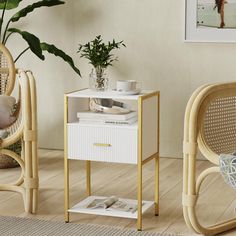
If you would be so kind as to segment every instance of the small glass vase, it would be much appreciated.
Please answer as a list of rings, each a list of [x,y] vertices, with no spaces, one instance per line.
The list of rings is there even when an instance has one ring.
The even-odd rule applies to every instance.
[[[108,84],[108,79],[105,73],[104,74],[105,68],[99,67],[97,67],[93,69],[92,70],[89,76],[89,86],[91,90],[98,91],[106,91],[108,88],[109,82]]]

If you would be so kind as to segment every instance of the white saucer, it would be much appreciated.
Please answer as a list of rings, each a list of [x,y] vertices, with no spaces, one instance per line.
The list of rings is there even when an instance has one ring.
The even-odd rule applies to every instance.
[[[125,95],[136,95],[140,93],[141,91],[141,89],[139,89],[128,91],[119,91],[115,89],[112,91],[116,93],[116,94]]]

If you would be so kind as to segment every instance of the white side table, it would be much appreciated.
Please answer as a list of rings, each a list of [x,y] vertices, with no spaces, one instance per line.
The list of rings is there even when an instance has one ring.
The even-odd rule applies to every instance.
[[[69,213],[81,213],[103,215],[137,219],[137,229],[142,231],[142,214],[155,204],[155,215],[159,215],[159,135],[160,93],[157,91],[143,91],[138,95],[120,95],[112,91],[104,92],[95,92],[88,89],[82,90],[65,94],[64,101],[65,101],[64,126],[64,145],[65,191],[65,222],[69,222]],[[138,209],[136,213],[124,212],[115,212],[102,209],[90,209],[86,208],[87,204],[96,198],[100,198],[102,196],[93,196],[91,193],[91,161],[137,164],[138,177],[137,182],[137,200],[124,199],[128,202],[138,204]],[[89,98],[108,98],[116,100],[124,100],[133,102],[138,112],[138,122],[131,125],[83,124],[78,122],[77,115],[78,111],[88,110],[89,106]],[[78,160],[86,160],[87,186],[87,193],[88,197],[71,208],[69,206],[69,159]],[[142,171],[145,164],[154,159],[155,167],[155,197],[154,202],[148,201],[143,201],[142,196]]]

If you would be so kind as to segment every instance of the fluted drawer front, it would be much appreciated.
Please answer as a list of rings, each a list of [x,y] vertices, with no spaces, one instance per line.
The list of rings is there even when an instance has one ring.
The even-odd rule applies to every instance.
[[[73,124],[68,124],[68,158],[73,159],[85,160],[100,161],[122,163],[128,163],[137,164],[138,154],[137,156],[137,151],[138,133],[137,128],[133,127],[131,128],[123,126],[113,126],[115,127],[85,125]]]

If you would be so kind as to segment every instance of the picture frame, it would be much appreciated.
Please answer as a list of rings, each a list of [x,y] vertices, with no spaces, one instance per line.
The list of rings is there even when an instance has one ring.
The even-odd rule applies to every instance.
[[[216,42],[232,43],[236,42],[236,0],[228,0],[222,3],[221,0],[217,0],[223,4],[223,14],[221,15],[222,8],[221,8],[216,4],[216,0],[185,0],[185,33],[184,38],[185,42]],[[224,16],[223,21],[222,20],[222,15]],[[225,22],[224,27],[222,24]],[[233,10],[235,7],[235,11]]]

